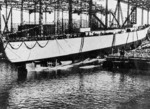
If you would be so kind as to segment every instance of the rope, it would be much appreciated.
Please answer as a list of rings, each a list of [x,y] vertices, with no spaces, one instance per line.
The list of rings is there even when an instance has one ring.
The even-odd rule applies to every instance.
[[[116,34],[113,34],[113,36],[112,47],[114,46],[116,39]]]
[[[9,48],[8,48],[10,51],[22,60],[23,60],[20,56],[15,53]]]
[[[125,48],[126,48],[129,36],[129,32],[126,40]]]
[[[11,42],[8,42],[5,48],[5,50],[8,44],[9,44],[11,48],[17,50],[22,46],[23,42],[18,46],[20,47],[15,48],[9,43]]]
[[[56,38],[57,46],[58,44],[60,48],[65,52],[65,51],[61,46],[57,40]]]
[[[134,32],[132,32],[132,33],[133,43],[134,41]]]
[[[24,45],[29,49],[33,49],[36,45],[38,43],[34,42],[36,43],[31,47],[27,46],[27,45],[24,41]]]
[[[81,43],[79,52],[83,52],[82,51],[84,44],[84,37],[81,37]]]
[[[59,56],[60,55],[60,51],[57,40],[56,41],[59,52]]]
[[[139,39],[138,36],[138,32],[136,30],[137,41]]]
[[[4,48],[4,51],[8,45],[8,42]]]
[[[36,45],[37,43],[39,46],[39,47],[43,48],[46,47],[49,42],[49,39],[44,46],[40,45],[41,44],[37,41],[35,43],[32,47],[29,47],[25,42],[26,41],[22,41],[22,43],[18,46],[20,47],[14,48],[10,43],[9,41],[4,48],[5,50],[9,44],[11,48],[17,50],[21,47],[24,42],[24,44],[28,49],[33,49]]]
[[[113,51],[116,39],[116,34],[113,34],[112,47],[112,53],[113,55]]]
[[[72,50],[73,50],[71,46],[66,39],[64,39],[67,44],[71,49]]]
[[[28,56],[27,60],[29,60],[31,53],[31,49],[30,52]]]
[[[40,45],[40,44],[37,40],[36,42],[39,46],[39,47],[43,48],[46,47],[49,42],[49,39],[44,46]]]

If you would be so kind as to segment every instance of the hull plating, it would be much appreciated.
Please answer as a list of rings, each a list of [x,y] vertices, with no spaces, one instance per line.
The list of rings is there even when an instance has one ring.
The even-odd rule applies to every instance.
[[[109,49],[113,47],[118,47],[122,45],[131,44],[135,42],[140,41],[146,37],[147,32],[148,28],[146,28],[144,29],[139,31],[129,32],[128,33],[126,32],[118,34],[112,35],[114,34],[108,35],[97,36],[87,37],[80,37],[76,38],[60,39],[51,40],[37,41],[33,41],[15,42],[3,43],[5,49],[4,51],[9,61],[13,63],[24,62],[39,60],[50,59],[54,58],[67,57],[67,56],[73,58],[72,56],[76,56],[76,58],[78,58],[77,56],[81,56],[77,54],[84,54],[91,55],[88,53],[94,53],[91,51],[99,51],[99,50],[101,51],[96,53],[102,53],[107,49]]]

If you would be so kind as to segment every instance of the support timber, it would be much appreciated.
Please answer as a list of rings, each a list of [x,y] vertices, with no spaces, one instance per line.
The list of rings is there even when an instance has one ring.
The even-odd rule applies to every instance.
[[[143,24],[144,20],[143,22],[144,18],[144,9],[142,7],[142,11],[141,20],[141,25],[143,25]]]
[[[118,18],[117,19],[120,26],[120,0],[118,0],[118,5],[117,3],[118,11]]]
[[[60,4],[60,0],[57,0],[57,34],[60,34],[60,23],[59,25],[60,17],[60,9],[59,8]]]
[[[43,37],[43,7],[42,9],[43,4],[42,0],[40,0],[40,5],[39,18],[40,31],[40,36]]]
[[[64,13],[62,9],[62,32],[63,34],[64,32],[64,14],[63,13]]]
[[[8,17],[7,15],[6,18],[3,14],[3,19],[5,23],[4,29],[3,32],[5,33],[9,32],[8,27],[8,21],[11,15],[12,9],[11,7]]]
[[[36,24],[36,2],[34,2],[34,24]]]
[[[94,14],[93,13],[94,18],[95,18],[101,23],[104,28],[107,28],[105,24]]]
[[[126,23],[132,14],[136,9],[136,7],[132,7],[134,8],[132,9],[130,15],[129,13],[129,17],[128,15],[127,17],[123,24],[122,23],[122,27],[124,27]]]
[[[45,7],[45,25],[47,22],[47,12],[46,11],[47,9]]]
[[[123,16],[121,7],[120,2],[121,4],[121,0],[117,0],[117,3],[116,8],[114,13],[111,12],[111,13],[113,16],[112,22],[110,26],[111,28],[113,25],[114,19],[116,21],[117,25],[117,27],[120,27],[121,24],[120,19],[120,14],[122,18],[122,23],[123,21]]]
[[[23,24],[23,4],[24,0],[22,0],[21,3],[21,22],[20,20],[22,26]]]
[[[12,7],[11,14],[11,32],[13,32],[13,11],[12,2],[11,4],[11,9]]]
[[[128,0],[127,11],[127,18],[129,15],[130,10],[129,12],[130,8],[129,0]],[[127,26],[131,25],[130,24],[130,18],[128,18],[127,21]]]
[[[149,8],[147,11],[147,24],[149,24]]]
[[[91,0],[89,2],[89,27],[91,27],[92,23],[92,7],[93,1]]]
[[[31,14],[29,10],[29,25],[30,23],[30,18],[31,20],[30,15]]]
[[[0,3],[0,35],[2,32],[2,25],[1,20],[1,16],[2,6],[1,8],[2,5]]]
[[[113,20],[114,18],[117,23],[118,27],[120,27],[120,24],[114,13],[111,13],[113,17]],[[112,24],[109,26],[112,27],[114,25]]]
[[[68,30],[69,28],[69,33],[72,33],[72,0],[68,0],[69,2],[69,23],[68,27],[69,25]]]
[[[106,9],[105,22],[105,26],[107,29],[108,25],[108,0],[106,0]]]

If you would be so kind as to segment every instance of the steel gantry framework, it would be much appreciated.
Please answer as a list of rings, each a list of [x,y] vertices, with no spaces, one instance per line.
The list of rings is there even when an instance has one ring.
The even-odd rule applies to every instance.
[[[69,16],[68,26],[69,30],[69,32],[72,32],[73,27],[72,20],[72,15],[73,13],[77,13],[79,14],[84,13],[88,14],[89,18],[89,27],[91,27],[92,23],[92,18],[94,17],[103,27],[104,28],[108,28],[108,16],[110,13],[113,17],[113,21],[114,19],[117,23],[118,27],[122,27],[129,23],[129,18],[136,8],[142,8],[142,10],[147,10],[148,12],[149,13],[150,5],[150,0],[116,0],[117,2],[116,8],[115,12],[109,9],[108,4],[109,0],[104,0],[106,1],[106,5],[104,6],[97,4],[96,1],[90,0],[0,0],[0,6],[3,7],[11,7],[9,15],[6,9],[6,14],[5,19],[3,16],[5,23],[5,27],[4,31],[8,32],[8,20],[10,17],[10,15],[12,19],[12,9],[19,9],[21,13],[21,26],[23,23],[23,11],[27,11],[30,13],[28,14],[35,13],[39,12],[39,24],[41,28],[41,35],[43,30],[42,24],[43,26],[43,14],[44,12],[48,12],[50,13],[58,10],[56,18],[59,19],[59,11],[63,11],[61,12],[67,11]],[[120,2],[122,2],[128,4],[127,18],[126,18],[121,26],[120,22],[120,16],[122,13]],[[96,13],[100,13],[106,16],[105,19],[105,23],[102,22],[100,18],[97,17]],[[134,7],[131,11],[129,14],[129,8],[130,6]],[[36,16],[35,14],[34,21],[36,21]],[[13,21],[12,20],[11,18],[11,24]],[[149,15],[148,13],[148,18],[149,20]],[[45,19],[46,21],[46,17],[45,15]],[[110,25],[110,26],[111,27],[113,24]],[[1,16],[0,19],[1,21]],[[12,24],[11,25],[12,27]]]
[[[23,23],[23,11],[27,11],[31,14],[32,13],[36,13],[38,12],[40,16],[39,17],[39,24],[42,25],[43,18],[43,14],[44,12],[48,12],[50,13],[54,11],[68,11],[69,17],[69,25],[70,33],[72,30],[72,14],[75,13],[81,14],[82,13],[88,13],[91,18],[92,14],[99,12],[103,14],[106,14],[105,8],[100,5],[93,3],[93,1],[91,0],[5,0],[0,2],[2,7],[4,7],[8,8],[8,6],[11,7],[11,10],[15,8],[18,9],[20,9],[21,15],[21,26]],[[12,14],[10,10],[10,16],[6,16],[8,15],[8,13],[6,9],[5,28],[6,26],[5,31],[8,31],[7,26],[8,20]],[[36,21],[36,14],[34,20]],[[59,17],[58,12],[57,17],[58,18]],[[100,19],[97,20],[101,21]],[[91,23],[91,21],[88,22]],[[101,23],[104,25],[102,22]],[[90,23],[89,25],[91,25]]]
[[[23,11],[27,11],[30,13],[28,14],[35,13],[35,15],[38,11],[39,15],[39,24],[42,25],[43,25],[43,14],[44,12],[48,12],[50,13],[56,11],[57,11],[57,14],[56,19],[59,19],[59,13],[60,11],[65,12],[63,11],[68,11],[69,19],[68,25],[69,31],[70,32],[72,32],[72,14],[76,13],[78,14],[82,14],[84,13],[89,14],[89,19],[91,19],[92,14],[105,28],[105,24],[97,17],[95,13],[101,12],[99,13],[104,14],[105,14],[111,11],[109,10],[108,9],[106,13],[106,9],[101,5],[99,5],[95,3],[93,3],[93,0],[5,0],[0,2],[2,7],[6,7],[7,8],[8,6],[11,7],[11,12],[10,10],[9,16],[7,10],[6,10],[5,27],[4,31],[6,31],[7,33],[8,29],[7,27],[8,20],[12,14],[12,9],[20,9],[21,15],[21,25],[23,25]],[[89,26],[91,26],[91,20],[89,20]],[[36,21],[36,14],[34,18],[34,21]],[[41,25],[41,29],[42,31],[42,27]],[[46,21],[46,18],[45,19]]]
[[[149,24],[149,18],[150,4],[150,0],[121,0],[121,2],[128,4],[128,11],[127,15],[129,15],[129,8],[130,6],[134,6],[138,8],[141,8],[142,12],[141,18],[142,20],[141,19],[141,24],[143,24],[144,17],[143,19],[144,15],[142,14],[144,14],[143,10],[147,10],[147,24]]]
[[[150,0],[120,0],[120,1],[128,4],[134,6],[138,6],[136,7],[142,8],[148,10],[150,7]]]

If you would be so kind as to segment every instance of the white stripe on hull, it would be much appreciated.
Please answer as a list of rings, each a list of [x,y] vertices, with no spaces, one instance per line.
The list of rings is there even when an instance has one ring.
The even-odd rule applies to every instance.
[[[37,41],[25,41],[26,45],[23,43],[19,49],[12,49],[14,48],[18,48],[19,46],[22,42],[10,42],[11,46],[8,44],[5,50],[6,55],[8,58],[12,63],[28,61],[33,61],[35,60],[44,59],[56,57],[63,56],[80,53],[81,52],[85,52],[102,49],[107,48],[112,46],[113,40],[113,34],[111,35],[96,36],[88,37],[84,37],[84,39],[80,37],[79,38],[61,39],[54,40],[50,40],[49,41],[47,45],[43,48],[41,48],[37,43],[34,48],[31,47],[33,47],[36,42]],[[139,40],[140,40],[146,37],[146,35],[148,28],[146,28],[146,29],[135,32],[126,33],[116,34],[115,37],[115,41],[114,45],[116,46],[124,44],[133,42]],[[38,43],[42,46],[44,46],[47,42],[48,40],[43,40],[45,41],[38,41]],[[7,44],[4,44],[4,48],[6,45]],[[138,40],[137,37],[137,33],[138,35]],[[31,48],[33,49],[28,49],[30,48]],[[83,44],[82,46],[80,45]],[[27,47],[28,45],[28,48]]]

